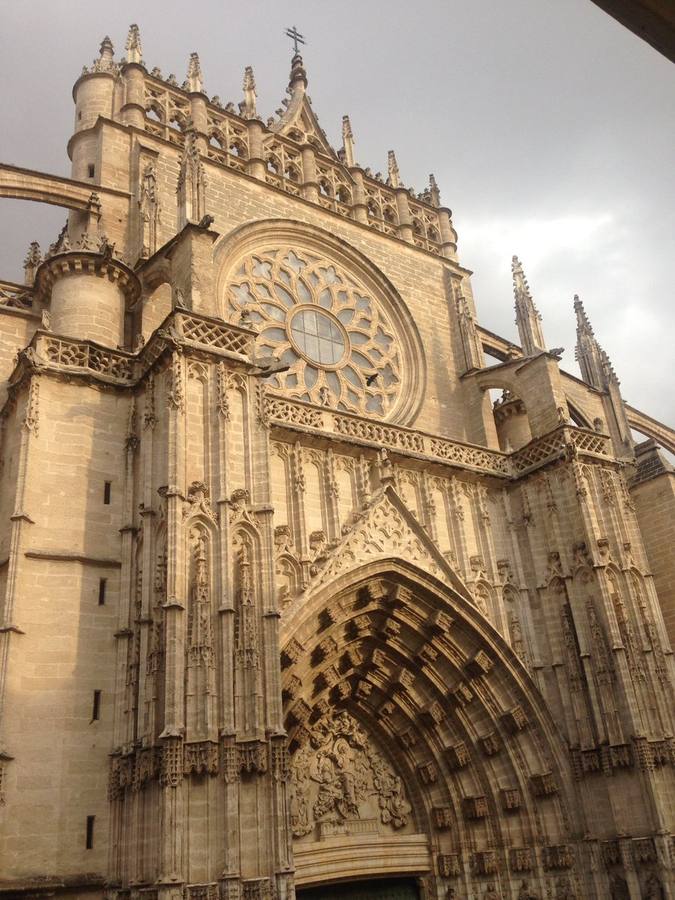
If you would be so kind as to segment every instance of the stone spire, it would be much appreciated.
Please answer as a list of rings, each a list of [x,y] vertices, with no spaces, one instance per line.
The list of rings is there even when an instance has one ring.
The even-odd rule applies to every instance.
[[[342,135],[343,143],[344,163],[349,167],[355,166],[354,149],[355,142],[349,117],[346,114],[342,119]]]
[[[601,430],[605,428],[614,440],[617,454],[632,459],[634,443],[632,437],[626,409],[620,390],[619,382],[608,356],[598,343],[581,300],[575,294],[574,305],[577,322],[577,338],[575,356],[580,366],[583,380],[592,387],[604,393],[603,403],[608,420],[601,425]]]
[[[526,357],[531,357],[547,350],[541,324],[541,316],[536,308],[521,264],[517,256],[512,256],[512,265],[513,283],[515,302],[516,322],[523,351]]]
[[[194,52],[190,54],[186,81],[183,86],[187,91],[195,93],[203,93],[204,89],[203,77],[198,53]]]
[[[579,363],[583,380],[593,387],[599,390],[606,390],[611,383],[619,384],[618,380],[608,356],[598,343],[580,297],[574,295],[574,307],[577,323],[576,333],[577,337],[575,357]]]
[[[240,114],[247,119],[253,119],[257,116],[256,105],[257,96],[255,80],[253,70],[251,66],[246,66],[244,73],[243,87],[244,95],[244,100],[239,103]]]
[[[139,29],[137,24],[132,24],[129,29],[127,40],[125,46],[127,63],[134,63],[143,65],[142,53],[142,49]]]
[[[392,187],[397,188],[401,186],[401,182],[399,169],[394,151],[390,150],[388,153],[388,174],[387,183]]]

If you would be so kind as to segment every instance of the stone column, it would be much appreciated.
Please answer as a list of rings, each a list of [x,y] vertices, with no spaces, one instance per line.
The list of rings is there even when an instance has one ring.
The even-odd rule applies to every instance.
[[[311,145],[304,145],[301,150],[302,158],[303,177],[302,194],[303,198],[317,204],[319,196],[315,152]]]
[[[125,102],[120,112],[123,124],[130,125],[143,129],[145,121],[144,80],[146,73],[144,67],[136,63],[130,63],[123,67],[122,74],[125,85]]]
[[[409,204],[409,196],[406,188],[397,188],[395,192],[396,198],[396,204],[399,222],[397,230],[398,237],[407,242],[413,243],[413,232]]]
[[[263,153],[263,143],[264,125],[257,119],[249,119],[247,123],[249,142],[249,158],[247,164],[247,173],[252,176],[261,180],[265,180],[265,165]]]
[[[354,181],[354,193],[352,207],[353,216],[356,221],[367,224],[368,219],[363,176],[362,170],[357,167],[353,167],[348,170]]]

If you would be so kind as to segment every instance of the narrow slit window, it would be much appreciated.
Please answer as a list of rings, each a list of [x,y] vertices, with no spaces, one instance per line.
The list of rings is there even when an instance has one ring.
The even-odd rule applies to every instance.
[[[93,694],[92,711],[92,721],[100,720],[100,714],[101,700],[102,690],[94,690]]]
[[[88,177],[93,178],[95,174],[95,165],[93,164],[88,164]]]
[[[104,481],[104,497],[103,501],[105,505],[109,505],[111,502],[111,493],[112,483],[109,481]]]
[[[98,599],[98,605],[100,606],[105,605],[106,599],[107,578],[99,578]]]
[[[95,816],[91,815],[86,817],[86,844],[85,842],[86,849],[93,849],[94,843],[94,832]]]

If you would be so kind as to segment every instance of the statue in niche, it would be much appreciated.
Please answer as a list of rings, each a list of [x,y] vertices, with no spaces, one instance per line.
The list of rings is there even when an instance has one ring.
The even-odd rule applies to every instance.
[[[486,889],[484,896],[484,900],[502,900],[501,896],[495,889],[494,884],[489,884]]]
[[[408,823],[412,808],[406,798],[403,784],[389,764],[371,745],[365,733],[354,719],[346,712],[341,712],[332,718],[325,719],[316,725],[307,743],[296,752],[292,760],[291,817],[294,837],[307,836],[318,824],[337,833],[347,833],[350,822],[357,820],[377,820],[394,829],[400,829]]]

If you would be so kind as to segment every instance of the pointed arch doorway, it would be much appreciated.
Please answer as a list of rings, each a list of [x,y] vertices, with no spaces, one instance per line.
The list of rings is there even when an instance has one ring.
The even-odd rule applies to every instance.
[[[412,879],[379,879],[373,880],[321,885],[316,887],[297,890],[297,900],[419,900],[420,893],[416,880]]]
[[[299,898],[330,900],[412,900],[424,896],[492,890],[517,891],[523,877],[515,868],[522,863],[539,888],[555,890],[549,859],[572,875],[571,832],[575,825],[569,801],[573,778],[559,734],[526,670],[484,615],[458,590],[405,559],[374,560],[346,571],[329,570],[323,582],[312,584],[282,624],[283,691],[291,771],[289,804],[296,886]],[[556,785],[546,795],[547,845],[538,853],[534,840],[543,802],[540,781]],[[506,845],[505,866],[493,847]]]

